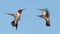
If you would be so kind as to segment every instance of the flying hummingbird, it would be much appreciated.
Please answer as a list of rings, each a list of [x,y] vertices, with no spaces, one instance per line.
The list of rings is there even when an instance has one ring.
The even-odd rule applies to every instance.
[[[50,17],[48,10],[46,9],[38,9],[41,10],[42,15],[37,16],[40,17],[44,19],[45,19],[46,23],[46,26],[50,26],[50,20],[49,15]]]
[[[14,17],[14,19],[11,23],[14,28],[15,26],[17,30],[18,24],[19,19],[20,21],[22,10],[23,10],[25,9],[20,9],[19,8],[18,13],[14,14],[9,13],[5,13]]]

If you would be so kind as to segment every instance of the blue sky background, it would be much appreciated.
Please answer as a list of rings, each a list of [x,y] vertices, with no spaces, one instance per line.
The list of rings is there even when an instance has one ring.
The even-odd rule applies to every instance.
[[[60,34],[60,13],[59,15],[60,11],[60,0],[0,0],[0,34]],[[27,9],[23,11],[21,15],[21,21],[19,21],[18,27],[17,31],[16,28],[12,27],[11,22],[12,20],[13,22],[13,17],[9,15],[3,14],[6,13],[17,13],[18,9],[23,9],[21,8],[25,8]],[[48,9],[50,13],[51,27],[46,27],[46,24],[44,19],[37,17],[37,15],[41,15],[41,14],[40,10],[37,10],[37,8],[41,8],[39,9],[43,8],[47,8]]]

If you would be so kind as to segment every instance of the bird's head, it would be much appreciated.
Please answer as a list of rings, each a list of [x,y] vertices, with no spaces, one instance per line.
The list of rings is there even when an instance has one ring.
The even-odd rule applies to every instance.
[[[18,12],[20,15],[24,9],[19,9]]]
[[[22,12],[21,8],[20,10],[19,8],[18,13],[21,14]]]

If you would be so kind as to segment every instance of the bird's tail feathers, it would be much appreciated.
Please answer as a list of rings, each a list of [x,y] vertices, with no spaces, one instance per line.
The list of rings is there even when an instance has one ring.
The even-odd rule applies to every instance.
[[[11,23],[13,27],[16,27],[16,30],[18,25],[17,23],[15,24],[13,20]]]
[[[49,25],[51,24],[46,22],[46,26],[51,26]]]

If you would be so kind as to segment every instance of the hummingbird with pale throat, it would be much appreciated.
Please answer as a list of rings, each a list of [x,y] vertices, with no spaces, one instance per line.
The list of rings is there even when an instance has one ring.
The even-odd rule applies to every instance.
[[[50,17],[49,13],[47,9],[38,9],[41,10],[42,15],[37,16],[43,18],[46,22],[46,26],[50,26],[50,18],[48,17]]]

